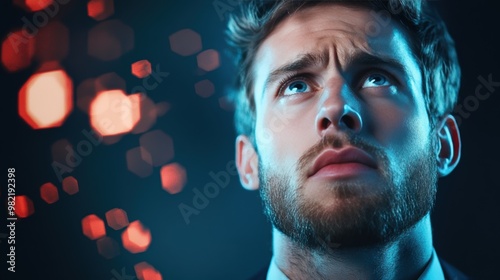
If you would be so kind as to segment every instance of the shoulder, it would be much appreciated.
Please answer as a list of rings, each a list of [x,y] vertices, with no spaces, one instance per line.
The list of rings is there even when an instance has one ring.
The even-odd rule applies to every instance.
[[[439,261],[443,271],[446,280],[470,280],[470,278],[453,266],[441,258],[439,258]]]

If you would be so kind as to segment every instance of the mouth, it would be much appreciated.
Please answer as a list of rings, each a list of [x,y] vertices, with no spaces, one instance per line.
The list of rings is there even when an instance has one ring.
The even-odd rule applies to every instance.
[[[350,146],[339,150],[327,149],[318,156],[314,162],[313,166],[308,173],[308,177],[355,177],[367,172],[372,172],[377,169],[377,164],[374,158],[368,153],[360,149]]]

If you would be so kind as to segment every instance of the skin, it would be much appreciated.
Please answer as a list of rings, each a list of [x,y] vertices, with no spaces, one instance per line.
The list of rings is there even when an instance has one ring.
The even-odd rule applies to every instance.
[[[405,32],[394,22],[381,26],[377,33],[369,32],[369,25],[377,22],[370,10],[336,4],[323,4],[300,10],[279,23],[259,47],[253,66],[256,113],[255,131],[258,154],[247,136],[239,135],[236,141],[237,165],[243,187],[254,190],[259,188],[259,167],[276,172],[287,170],[291,181],[302,183],[302,187],[292,190],[301,194],[304,200],[311,202],[334,215],[362,203],[365,199],[379,195],[388,185],[382,170],[352,173],[339,177],[308,177],[295,171],[300,157],[323,138],[328,136],[354,134],[383,151],[389,162],[388,168],[396,184],[403,182],[408,169],[415,163],[411,160],[428,151],[435,156],[437,176],[445,176],[453,170],[460,158],[460,139],[456,122],[450,114],[439,121],[435,130],[431,129],[422,92],[421,70],[411,49]],[[415,279],[422,271],[432,254],[432,239],[430,218],[428,213],[412,227],[390,243],[361,247],[324,251],[304,248],[276,229],[273,238],[274,260],[282,272],[292,279],[332,278],[353,279]],[[282,73],[276,70],[296,61],[307,53],[321,59],[290,72]],[[331,189],[342,185],[355,186],[352,197],[341,197]],[[355,59],[364,56],[380,58],[376,61]],[[295,76],[289,83],[279,84],[287,76]],[[314,162],[306,164],[309,169]]]

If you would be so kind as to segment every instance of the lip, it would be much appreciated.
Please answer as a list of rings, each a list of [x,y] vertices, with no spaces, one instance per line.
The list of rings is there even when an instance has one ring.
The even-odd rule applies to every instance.
[[[348,175],[356,175],[364,171],[369,171],[377,168],[376,162],[372,156],[363,150],[350,146],[341,150],[327,149],[322,152],[315,160],[312,168],[309,173],[309,177],[321,175],[337,176]]]

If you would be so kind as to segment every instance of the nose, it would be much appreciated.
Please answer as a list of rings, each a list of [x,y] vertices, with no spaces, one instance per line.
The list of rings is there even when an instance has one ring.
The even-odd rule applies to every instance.
[[[333,87],[328,90],[328,92],[324,92],[324,97],[321,101],[320,107],[316,119],[316,124],[318,133],[321,137],[333,130],[335,134],[341,131],[353,133],[359,133],[363,127],[363,123],[361,115],[359,111],[360,104],[353,95],[351,91],[346,86],[338,85],[336,91]]]

